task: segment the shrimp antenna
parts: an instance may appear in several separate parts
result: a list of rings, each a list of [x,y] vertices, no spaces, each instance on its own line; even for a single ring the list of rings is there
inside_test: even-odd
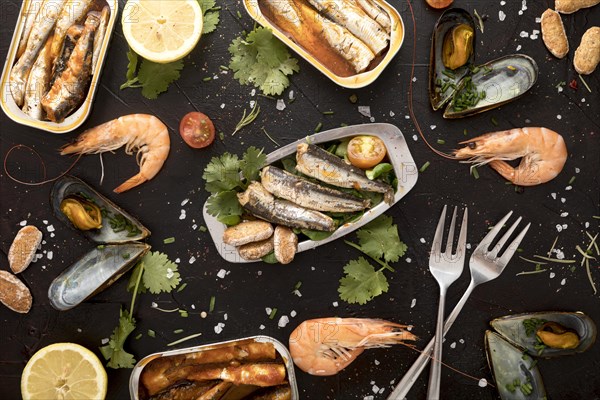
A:
[[[46,179],[47,176],[46,171],[46,166],[44,161],[41,155],[34,149],[26,145],[22,144],[17,144],[10,148],[6,154],[3,161],[3,165],[4,171],[9,178],[14,181],[23,185],[32,186],[38,186],[55,181],[59,179],[70,172],[80,159],[82,155],[81,153],[70,166],[66,170],[56,177],[50,179]],[[16,178],[8,171],[7,164],[10,154],[17,149],[25,149],[36,155],[38,159],[41,163],[43,172],[43,180],[38,182],[26,182]]]
[[[433,147],[426,138],[422,131],[414,113],[413,106],[413,83],[415,66],[416,54],[416,39],[417,35],[416,24],[415,20],[414,13],[410,0],[407,0],[408,5],[410,10],[413,24],[413,48],[412,57],[411,74],[409,83],[408,100],[408,107],[410,116],[414,124],[417,131],[426,145],[436,154],[444,158],[449,159],[456,160],[456,157],[443,152]]]

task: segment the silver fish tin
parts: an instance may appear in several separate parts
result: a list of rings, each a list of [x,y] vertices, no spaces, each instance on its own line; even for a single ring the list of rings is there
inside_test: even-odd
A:
[[[377,65],[371,69],[346,77],[338,75],[333,72],[317,59],[311,52],[298,44],[289,37],[289,35],[274,24],[264,15],[259,5],[259,0],[243,0],[244,7],[250,16],[261,25],[270,29],[276,37],[327,77],[340,86],[347,88],[359,88],[364,87],[374,82],[388,65],[400,49],[403,43],[405,35],[405,27],[402,18],[395,8],[383,0],[372,0],[376,5],[389,15],[392,28],[390,35],[389,46],[383,57]]]
[[[216,349],[230,346],[238,343],[247,342],[272,343],[276,351],[283,361],[286,368],[288,381],[291,388],[292,395],[291,400],[298,400],[299,396],[293,361],[288,349],[285,345],[276,339],[268,336],[257,335],[244,338],[185,348],[154,353],[147,356],[140,360],[134,367],[131,373],[129,382],[130,396],[131,400],[139,400],[140,379],[143,368],[156,358],[172,356],[183,355],[196,352]]]
[[[32,118],[19,108],[12,97],[9,80],[12,67],[15,63],[17,51],[29,8],[36,1],[32,0],[24,0],[21,7],[13,36],[8,52],[0,80],[2,91],[0,98],[0,105],[7,116],[17,123],[53,133],[66,133],[74,130],[81,126],[89,116],[95,95],[100,82],[100,77],[115,24],[118,12],[118,0],[105,0],[110,9],[110,15],[106,29],[106,32],[94,70],[97,71],[91,77],[88,92],[81,105],[61,122],[43,121]]]
[[[356,221],[344,224],[330,236],[320,241],[306,240],[298,243],[298,253],[311,249],[335,240],[352,232],[371,221],[386,211],[406,195],[416,184],[418,177],[418,171],[402,132],[394,125],[382,123],[356,125],[338,128],[318,133],[289,144],[267,155],[266,166],[273,163],[296,152],[297,145],[308,141],[313,144],[318,144],[342,139],[359,135],[369,135],[379,137],[385,144],[390,162],[394,168],[394,172],[398,180],[398,190],[394,193],[393,203],[389,205],[383,202],[370,209],[366,210],[362,217]],[[240,257],[236,248],[223,242],[223,234],[227,227],[207,212],[206,202],[203,208],[204,221],[219,253],[226,261],[236,263],[244,263],[260,261],[256,260],[251,261],[245,260]]]

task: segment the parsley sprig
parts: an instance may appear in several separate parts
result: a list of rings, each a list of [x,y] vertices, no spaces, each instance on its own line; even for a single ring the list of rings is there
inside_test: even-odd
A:
[[[344,242],[370,257],[381,266],[377,270],[363,257],[353,260],[344,266],[345,276],[341,278],[338,290],[341,299],[349,303],[365,304],[377,296],[388,291],[389,285],[383,270],[395,272],[394,268],[390,267],[389,262],[397,262],[405,253],[408,247],[400,240],[397,226],[393,224],[393,219],[387,215],[382,215],[357,231],[358,244],[348,241]]]

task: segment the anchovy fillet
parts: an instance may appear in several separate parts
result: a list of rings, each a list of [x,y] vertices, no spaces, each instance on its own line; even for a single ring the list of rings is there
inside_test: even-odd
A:
[[[94,41],[94,45],[92,61],[92,74],[95,74],[97,61],[99,57],[100,51],[102,47],[103,40],[106,34],[107,27],[110,15],[110,10],[108,6],[105,6],[101,12],[100,24],[95,34]]]
[[[325,44],[337,54],[347,61],[357,73],[364,71],[375,57],[373,51],[362,41],[345,28],[318,14],[318,12],[303,1],[297,0],[264,0],[264,4],[271,13],[275,23],[288,34],[299,44],[309,51]]]
[[[43,13],[41,18],[37,18],[27,40],[27,45],[24,52],[13,67],[11,71],[9,82],[12,95],[15,102],[19,107],[23,106],[25,86],[32,66],[45,43],[53,28],[64,3],[67,0],[45,0],[42,4],[39,13]]]
[[[51,56],[52,60],[55,60],[61,52],[62,46],[68,29],[73,25],[79,22],[85,15],[93,4],[94,0],[67,0],[60,13],[56,22],[51,50]]]
[[[333,219],[328,216],[317,211],[307,209],[297,205],[289,201],[277,199],[270,193],[258,182],[252,182],[244,192],[237,195],[240,203],[244,208],[257,217],[261,218],[270,222],[294,228],[304,229],[308,229],[331,232],[335,230],[335,225]]]
[[[63,44],[60,55],[54,60],[52,72],[52,77],[50,82],[49,87],[52,87],[54,83],[62,74],[67,67],[67,64],[79,38],[83,32],[84,27],[81,25],[72,25],[68,30],[65,38]]]
[[[391,32],[391,21],[390,17],[386,11],[370,0],[356,0],[360,7],[373,19],[382,26],[382,27],[389,35]]]
[[[23,23],[23,29],[19,43],[16,55],[17,57],[21,57],[24,52],[26,48],[29,36],[37,20],[38,13],[41,7],[42,0],[33,0],[29,2],[29,6],[26,12],[26,17]]]
[[[49,52],[51,45],[51,38],[48,38],[44,47],[39,54],[35,62],[29,75],[25,91],[23,110],[26,114],[38,120],[42,120],[43,112],[41,101],[49,85],[51,74],[52,65]]]
[[[52,87],[42,100],[42,105],[48,119],[55,122],[62,122],[66,116],[78,106],[85,97],[88,84],[91,77],[91,65],[93,46],[94,33],[99,23],[100,18],[97,12],[90,12],[86,19],[83,32],[80,37],[68,61],[66,70],[57,78]]]
[[[338,24],[349,30],[353,34],[361,40],[376,54],[381,54],[388,45],[388,36],[380,25],[367,14],[364,10],[351,0],[309,0],[310,3],[319,11]]]
[[[360,211],[370,206],[370,201],[327,187],[322,186],[292,174],[273,166],[266,166],[261,173],[261,182],[265,189],[277,197],[283,198],[306,208],[319,211],[338,212],[353,212]]]
[[[304,174],[335,186],[380,193],[384,193],[384,201],[388,204],[393,204],[394,192],[391,186],[381,182],[368,179],[364,171],[360,169],[347,164],[340,158],[314,145],[305,143],[302,143],[297,146],[297,162],[296,169]]]

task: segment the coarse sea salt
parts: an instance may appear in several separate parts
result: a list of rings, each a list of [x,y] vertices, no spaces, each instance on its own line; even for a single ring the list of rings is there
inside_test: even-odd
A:
[[[260,330],[264,330],[265,329],[265,325],[261,324],[259,327]]]
[[[279,318],[278,325],[279,328],[284,328],[289,322],[289,317],[285,315],[284,315]]]
[[[529,37],[529,33],[525,31],[521,31],[520,33],[520,37],[524,38]]]
[[[190,256],[189,263],[189,264],[193,264],[196,260],[196,257],[192,256],[191,258]]]
[[[181,205],[182,207],[186,205],[189,201],[189,199],[187,198],[185,199],[181,202]]]
[[[563,278],[560,283],[563,287],[566,283],[566,278]]]
[[[504,6],[506,3],[506,1],[502,0],[500,3],[501,6]]]
[[[336,301],[331,304],[335,307],[338,307],[338,302]]]
[[[499,19],[500,21],[504,21],[506,17],[506,15],[501,9],[499,12]]]
[[[389,115],[390,117],[394,117],[395,115],[396,114],[392,111],[389,111]],[[582,99],[583,102],[585,99]]]
[[[286,106],[286,105],[283,99],[278,99],[276,105],[276,109],[280,111],[281,111],[285,110]]]
[[[290,315],[292,318],[296,316],[297,314],[298,313],[294,310],[293,309],[290,313]]]
[[[362,115],[366,117],[371,117],[371,113],[370,106],[358,106],[358,112]]]
[[[412,137],[414,141],[417,141],[418,140],[418,136],[415,134],[416,135],[412,135],[414,136]]]
[[[551,279],[552,279],[557,275],[553,272],[550,272],[549,277]]]
[[[27,221],[25,220],[22,221],[18,224],[21,226],[25,226],[27,223]]]
[[[220,269],[217,274],[217,278],[218,277],[222,279],[226,276],[227,272],[226,270],[222,269]]]
[[[568,216],[570,214],[567,212],[563,212],[559,215],[562,217],[563,217],[563,218]]]
[[[411,302],[411,303],[410,307],[413,308],[415,307],[417,301],[416,298],[413,298]]]
[[[54,226],[53,225],[49,225],[47,228],[47,231],[50,232],[54,232],[55,230]]]

